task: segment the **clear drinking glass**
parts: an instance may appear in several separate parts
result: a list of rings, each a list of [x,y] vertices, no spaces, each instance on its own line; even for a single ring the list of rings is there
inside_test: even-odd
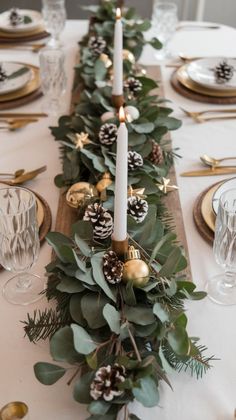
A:
[[[0,188],[0,263],[5,269],[17,274],[6,283],[3,288],[3,295],[10,303],[25,305],[36,301],[43,296],[39,294],[43,288],[43,284],[40,280],[40,277],[27,272],[35,263],[38,257],[40,246],[38,232],[38,227],[36,213],[36,200],[34,194],[24,188],[16,187]]]
[[[57,115],[63,104],[62,96],[66,90],[66,78],[64,62],[65,62],[65,56],[62,50],[58,48],[53,49],[51,48],[45,48],[40,51],[39,57],[40,65],[40,72],[41,84],[42,90],[45,96],[45,101],[43,109],[45,111],[51,115]]]
[[[177,4],[170,2],[161,2],[157,0],[154,0],[153,4],[152,23],[152,27],[153,33],[159,40],[162,44],[162,49],[155,53],[156,58],[161,59],[165,58],[169,55],[168,44],[175,32],[178,20],[177,13]]]
[[[223,268],[225,272],[210,279],[207,284],[208,297],[217,303],[225,305],[231,305],[236,304],[236,189],[230,189],[222,194],[220,198],[215,228],[215,235],[213,249],[214,255],[217,263]]]
[[[55,47],[59,45],[59,39],[60,35],[63,30],[65,25],[66,17],[65,0],[42,0],[42,13],[46,29],[51,34],[51,38],[48,45]]]

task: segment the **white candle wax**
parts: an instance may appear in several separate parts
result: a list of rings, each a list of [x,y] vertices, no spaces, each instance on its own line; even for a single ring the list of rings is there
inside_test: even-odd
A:
[[[120,17],[120,9],[117,9],[117,16],[115,25],[114,38],[114,44],[113,67],[113,83],[112,94],[115,95],[123,95],[123,40],[123,30],[122,23]]]
[[[121,122],[118,130],[117,139],[116,167],[115,185],[114,208],[114,230],[112,239],[118,241],[124,241],[127,237],[127,195],[128,173],[128,131],[125,123]]]

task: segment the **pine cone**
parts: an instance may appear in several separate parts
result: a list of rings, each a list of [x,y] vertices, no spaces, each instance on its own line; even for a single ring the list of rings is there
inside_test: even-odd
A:
[[[102,367],[97,370],[93,381],[90,386],[90,394],[93,399],[97,401],[100,397],[106,401],[112,401],[114,397],[122,395],[124,391],[123,390],[119,390],[117,386],[121,383],[125,381],[126,375],[126,371],[123,365],[115,364],[112,366],[108,365]]]
[[[83,220],[87,221],[91,221],[91,222],[93,226],[94,234],[94,238],[97,239],[105,239],[109,237],[112,233],[113,231],[113,220],[111,215],[102,205],[98,203],[94,203],[87,206],[83,218]]]
[[[16,26],[21,23],[23,19],[21,15],[18,12],[16,8],[12,8],[14,9],[11,9],[9,17],[10,24],[13,26]]]
[[[102,125],[99,132],[99,139],[102,144],[106,145],[110,145],[114,143],[116,141],[117,137],[117,127],[115,124],[111,123],[106,123]]]
[[[134,94],[140,92],[142,89],[142,83],[137,79],[133,77],[129,77],[124,83],[124,88],[128,90],[130,92],[128,93]]]
[[[132,171],[139,167],[143,166],[143,160],[142,156],[138,153],[134,151],[129,151],[128,154],[128,170]]]
[[[164,160],[163,153],[161,146],[153,140],[152,141],[152,150],[148,157],[150,161],[156,165],[160,165],[162,164]]]
[[[7,78],[6,72],[4,70],[1,64],[0,65],[0,82],[2,82],[6,80]]]
[[[106,42],[103,37],[100,36],[96,37],[97,36],[92,36],[89,41],[88,46],[92,52],[94,54],[92,55],[98,56],[103,53],[106,47]]]
[[[147,214],[148,210],[148,205],[147,201],[140,198],[136,196],[132,196],[128,198],[128,208],[127,213],[131,215],[136,221],[137,223],[141,223],[145,218]]]
[[[115,284],[119,283],[122,279],[123,271],[123,262],[119,260],[115,252],[111,250],[104,254],[103,259],[103,272],[106,279],[108,283]]]
[[[217,83],[222,84],[223,84],[231,80],[235,71],[233,66],[228,64],[226,61],[223,61],[217,65],[214,69],[214,73],[215,77]]]

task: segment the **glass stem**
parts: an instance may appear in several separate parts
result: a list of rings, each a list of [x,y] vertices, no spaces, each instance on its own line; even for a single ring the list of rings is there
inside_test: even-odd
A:
[[[232,288],[236,286],[236,273],[228,270],[226,268],[224,282],[224,287],[228,289]]]
[[[28,273],[22,273],[18,274],[17,286],[18,288],[24,290],[22,289],[26,289],[30,287],[32,282],[31,278],[26,274]]]

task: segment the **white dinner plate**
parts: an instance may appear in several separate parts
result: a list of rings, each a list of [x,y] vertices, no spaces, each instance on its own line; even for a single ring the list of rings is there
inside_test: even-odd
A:
[[[32,73],[30,68],[23,64],[11,62],[2,62],[1,64],[3,69],[6,73],[7,76],[10,76],[19,71],[22,69],[26,69],[27,71],[13,78],[6,79],[2,82],[0,82],[0,95],[9,93],[17,90],[22,88],[23,87],[30,81]]]
[[[20,15],[25,16],[29,16],[32,20],[32,22],[26,23],[22,22],[15,26],[11,24],[9,18],[10,14],[10,10],[4,12],[0,14],[0,28],[2,31],[13,32],[19,32],[23,31],[24,32],[28,30],[30,31],[35,29],[39,27],[42,23],[42,16],[40,12],[34,10],[26,9],[17,9]]]
[[[189,77],[195,82],[205,87],[212,88],[218,90],[225,90],[236,89],[236,63],[236,59],[232,58],[227,59],[223,57],[215,57],[213,58],[207,58],[195,60],[187,65],[187,72]],[[229,82],[221,84],[217,83],[214,74],[214,68],[221,62],[226,60],[228,64],[234,66],[235,70],[234,74],[232,78]]]
[[[228,190],[235,188],[236,188],[236,177],[235,177],[228,180],[227,180],[220,185],[213,195],[212,200],[212,207],[215,214],[217,214],[219,205],[219,200],[221,195]]]

